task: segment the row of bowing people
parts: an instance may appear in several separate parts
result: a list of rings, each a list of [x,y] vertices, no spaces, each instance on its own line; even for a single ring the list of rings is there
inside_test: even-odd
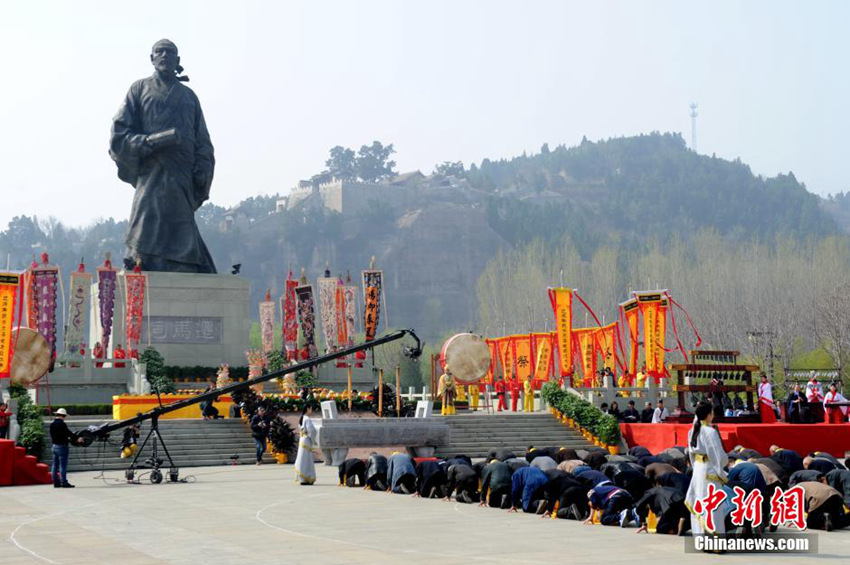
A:
[[[692,529],[692,514],[686,502],[691,485],[693,467],[686,447],[676,446],[654,454],[642,446],[632,447],[627,454],[610,455],[601,448],[579,449],[530,446],[522,457],[507,449],[493,449],[484,460],[474,462],[464,454],[445,459],[428,458],[416,459],[405,453],[395,452],[389,457],[373,452],[365,459],[349,458],[339,466],[339,485],[424,498],[441,499],[549,517],[624,527],[634,524],[640,532],[683,535]],[[804,492],[808,528],[830,530],[850,525],[850,473],[846,464],[828,453],[814,452],[804,456],[774,445],[766,457],[752,449],[737,446],[728,453],[724,489],[731,501],[736,485],[747,492],[760,490],[767,506],[774,489],[800,485]],[[731,506],[727,504],[722,514],[722,531],[732,531]],[[765,519],[760,527],[752,528],[748,523],[741,527],[745,531],[763,531],[770,526]]]

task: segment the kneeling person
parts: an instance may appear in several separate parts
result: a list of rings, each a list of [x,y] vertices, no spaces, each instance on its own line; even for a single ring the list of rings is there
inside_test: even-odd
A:
[[[446,500],[450,500],[453,493],[456,492],[456,501],[463,503],[479,502],[478,481],[477,474],[473,468],[464,464],[455,464],[448,467],[447,478],[448,478]]]
[[[361,459],[352,458],[344,461],[339,467],[339,485],[344,486],[353,487],[358,486],[362,487],[366,486],[366,462]]]

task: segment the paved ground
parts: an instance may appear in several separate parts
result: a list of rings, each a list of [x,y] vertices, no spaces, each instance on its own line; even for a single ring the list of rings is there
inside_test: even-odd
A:
[[[294,484],[292,465],[201,468],[185,470],[196,478],[193,484],[129,485],[119,483],[121,473],[108,473],[109,482],[93,478],[96,473],[77,473],[72,478],[79,488],[61,491],[49,487],[17,487],[0,489],[0,564],[125,564],[261,564],[436,563],[443,565],[484,563],[505,564],[551,563],[604,564],[679,563],[684,557],[690,563],[845,563],[850,554],[850,531],[819,534],[820,554],[811,556],[741,555],[683,555],[684,540],[670,536],[636,534],[634,528],[587,526],[572,521],[548,519],[461,504],[336,487],[336,470],[320,465],[318,485],[303,487]]]

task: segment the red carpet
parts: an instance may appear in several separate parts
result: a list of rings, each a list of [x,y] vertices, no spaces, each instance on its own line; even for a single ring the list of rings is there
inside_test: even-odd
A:
[[[772,424],[717,424],[724,447],[728,451],[738,444],[757,450],[765,456],[769,455],[769,447],[774,444],[784,448],[789,448],[804,456],[810,452],[821,451],[827,452],[843,460],[850,449],[850,424],[794,424],[776,423]],[[671,424],[620,424],[622,435],[629,446],[643,445],[654,454],[676,445],[685,446],[691,424]]]

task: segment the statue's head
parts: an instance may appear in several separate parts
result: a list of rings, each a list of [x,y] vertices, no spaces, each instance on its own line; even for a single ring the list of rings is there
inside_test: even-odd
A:
[[[154,68],[160,73],[170,75],[177,73],[180,68],[180,59],[178,55],[178,48],[173,42],[167,39],[163,39],[158,41],[153,45],[150,57]]]

